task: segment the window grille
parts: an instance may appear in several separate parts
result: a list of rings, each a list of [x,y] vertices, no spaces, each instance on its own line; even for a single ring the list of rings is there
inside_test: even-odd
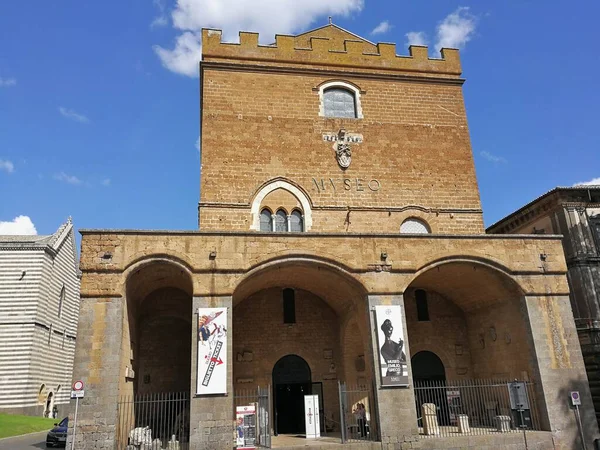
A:
[[[324,115],[328,117],[353,118],[357,118],[355,97],[353,93],[345,89],[339,88],[331,88],[324,91],[323,96]]]
[[[405,234],[426,234],[430,233],[428,225],[424,221],[417,219],[412,218],[404,221],[400,228],[400,233]]]

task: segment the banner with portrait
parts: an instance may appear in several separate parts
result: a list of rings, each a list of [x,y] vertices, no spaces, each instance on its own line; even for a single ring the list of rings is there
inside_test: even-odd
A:
[[[398,305],[380,305],[375,307],[378,342],[378,351],[381,375],[381,383],[382,387],[396,386],[408,386],[409,382],[408,377],[408,371],[406,359],[405,340],[405,336],[402,317],[402,308]]]
[[[198,359],[197,382],[197,395],[216,394],[227,394],[227,308],[198,308]]]

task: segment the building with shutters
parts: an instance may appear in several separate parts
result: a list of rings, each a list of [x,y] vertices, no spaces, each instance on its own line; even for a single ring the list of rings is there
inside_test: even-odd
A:
[[[79,307],[79,297],[80,279],[73,226],[70,218],[53,235],[0,235],[0,413],[17,413],[51,417],[52,410],[56,406],[60,414],[66,414],[69,406]]]
[[[260,445],[281,448],[305,444],[306,425],[318,412],[324,443],[336,447],[384,449],[411,448],[522,448],[524,423],[530,448],[575,448],[580,437],[568,401],[570,391],[580,391],[585,438],[589,448],[598,431],[572,312],[560,235],[485,235],[462,89],[464,81],[457,49],[443,49],[440,58],[430,58],[426,47],[411,46],[407,56],[398,56],[395,44],[375,43],[332,24],[294,36],[277,35],[273,44],[261,45],[257,34],[240,32],[239,43],[223,43],[221,30],[203,30],[200,78],[202,170],[197,231],[175,231],[82,229],[80,329],[87,330],[77,341],[75,376],[86,383],[85,397],[80,403],[78,449],[112,449],[141,444],[135,429],[145,429],[147,439],[166,449],[172,439],[189,449],[231,449],[251,425],[236,419],[236,407],[253,405],[258,409],[256,438]],[[319,408],[303,408],[306,394],[318,395]]]

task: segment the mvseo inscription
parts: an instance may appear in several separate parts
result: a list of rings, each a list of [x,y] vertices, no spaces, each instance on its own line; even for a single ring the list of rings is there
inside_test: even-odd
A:
[[[365,191],[378,192],[381,188],[381,183],[376,179],[350,178],[326,178],[328,179],[320,178],[321,179],[312,178],[313,183],[319,193],[326,191],[338,192],[347,191],[353,191],[358,192]]]

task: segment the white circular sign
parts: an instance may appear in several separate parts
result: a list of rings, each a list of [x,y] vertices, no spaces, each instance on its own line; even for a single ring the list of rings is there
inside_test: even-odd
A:
[[[73,390],[78,391],[79,391],[83,390],[84,386],[84,383],[81,381],[76,381],[73,385]]]

